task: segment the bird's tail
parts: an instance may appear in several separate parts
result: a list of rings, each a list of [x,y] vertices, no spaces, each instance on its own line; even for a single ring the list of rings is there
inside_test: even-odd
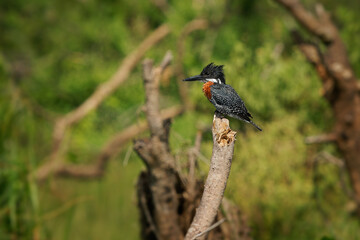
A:
[[[250,120],[249,123],[250,123],[256,128],[260,131],[262,131],[262,129],[253,122]]]

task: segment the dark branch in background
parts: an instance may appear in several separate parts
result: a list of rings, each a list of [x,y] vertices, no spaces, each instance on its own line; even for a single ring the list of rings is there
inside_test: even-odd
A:
[[[177,81],[181,100],[187,110],[192,108],[192,104],[189,100],[188,90],[188,86],[187,84],[183,84],[182,80],[185,78],[183,67],[183,58],[184,58],[186,38],[188,37],[188,35],[195,31],[200,30],[206,29],[208,26],[208,21],[203,19],[196,19],[186,24],[181,33],[180,36],[177,41],[177,57],[174,68],[175,74],[177,78]]]
[[[57,119],[54,127],[53,138],[53,147],[52,152],[45,163],[36,170],[36,178],[40,180],[44,179],[63,166],[62,158],[59,157],[62,143],[67,129],[79,121],[96,108],[126,80],[132,70],[149,49],[170,33],[170,29],[167,25],[163,25],[158,28],[141,43],[137,49],[136,49],[126,57],[114,75],[110,79],[99,86],[90,97],[83,102],[79,107],[65,115]]]
[[[199,236],[207,230],[211,226],[214,221],[221,203],[230,171],[233,154],[236,133],[230,129],[228,119],[224,118],[215,111],[213,123],[213,149],[210,168],[202,198],[192,223],[186,235],[185,239],[188,240],[194,239],[195,236]],[[206,236],[202,236],[200,240]]]
[[[341,39],[338,29],[322,6],[318,4],[315,9],[316,15],[312,14],[304,8],[300,1],[296,0],[274,0],[287,9],[292,16],[307,30],[315,37],[321,40],[324,46],[324,52],[321,51],[319,46],[311,42],[304,39],[299,32],[294,32],[293,37],[296,43],[309,62],[313,65],[317,72],[323,83],[323,94],[330,104],[333,110],[335,119],[335,124],[332,132],[327,139],[334,141],[344,158],[346,167],[350,176],[352,186],[357,204],[357,213],[360,217],[360,106],[359,85],[349,61],[345,46]]]
[[[179,177],[175,169],[175,158],[171,155],[168,141],[168,137],[170,124],[167,120],[163,121],[160,117],[159,104],[159,83],[161,75],[172,59],[172,56],[168,51],[159,67],[154,67],[152,60],[146,59],[143,63],[143,75],[146,98],[146,116],[148,121],[151,137],[147,139],[136,140],[134,144],[134,149],[144,162],[147,167],[147,171],[141,173],[138,183],[138,200],[146,199],[146,208],[139,204],[141,218],[143,239],[150,239],[152,235],[158,235],[157,239],[183,239],[183,234],[180,228],[178,211],[179,203],[179,197],[176,191]],[[151,216],[154,227],[149,223],[149,217],[146,213],[146,209],[152,209]],[[148,231],[147,226],[155,228],[156,232],[152,231]]]
[[[323,83],[321,94],[330,102],[334,100],[334,82],[330,73],[327,68],[322,54],[320,51],[319,46],[312,42],[304,40],[302,36],[301,36],[299,32],[294,30],[292,33],[292,37],[294,41],[310,63],[314,66]]]
[[[317,36],[325,43],[332,42],[336,38],[338,33],[337,29],[331,21],[330,17],[328,13],[324,11],[323,7],[321,5],[317,5],[316,10],[317,16],[315,16],[311,13],[305,9],[301,2],[297,0],[275,0],[284,6],[301,25],[306,29],[313,34]]]

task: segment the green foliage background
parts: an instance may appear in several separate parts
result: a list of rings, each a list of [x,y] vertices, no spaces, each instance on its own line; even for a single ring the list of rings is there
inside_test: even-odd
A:
[[[264,132],[255,132],[251,127],[232,119],[231,126],[238,131],[234,160],[226,195],[235,202],[246,216],[255,239],[360,239],[358,219],[352,216],[353,203],[344,193],[339,180],[339,169],[329,164],[321,164],[315,173],[312,162],[319,151],[326,151],[338,156],[334,146],[305,146],[303,139],[307,136],[329,131],[332,125],[332,114],[327,104],[320,94],[321,84],[314,71],[291,41],[289,31],[299,27],[286,12],[272,1],[247,0],[237,1],[200,0],[168,1],[168,10],[162,11],[150,1],[80,0],[73,1],[19,0],[0,1],[0,235],[0,239],[140,239],[135,193],[135,185],[138,173],[145,168],[128,143],[111,162],[106,175],[103,179],[91,182],[59,179],[52,179],[39,185],[30,174],[43,162],[51,150],[53,120],[79,106],[97,87],[114,73],[122,59],[159,25],[167,23],[173,32],[145,55],[159,62],[168,48],[176,55],[177,40],[185,24],[196,18],[205,18],[211,23],[207,30],[194,32],[186,40],[183,63],[186,75],[198,74],[207,63],[225,64],[226,81],[238,91]],[[124,84],[94,111],[68,132],[65,142],[67,151],[64,157],[71,163],[87,163],[96,157],[102,146],[111,136],[144,117],[140,110],[144,100],[140,63]],[[198,126],[211,126],[213,108],[203,96],[199,84],[190,84],[189,98],[196,106],[195,110],[174,119],[171,134],[172,150],[184,162],[186,149],[192,145]],[[360,27],[358,15],[360,3],[356,1],[321,0],[332,14],[349,51],[350,59],[356,73],[360,75],[360,50],[358,46]],[[161,87],[163,108],[180,103],[175,76],[169,84]],[[211,137],[208,133],[204,138],[201,151],[208,159],[211,154]],[[314,8],[315,1],[306,0],[306,7]],[[200,162],[203,176],[207,170],[207,165]]]

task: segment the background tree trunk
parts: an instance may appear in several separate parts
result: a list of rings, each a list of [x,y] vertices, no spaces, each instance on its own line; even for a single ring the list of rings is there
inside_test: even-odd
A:
[[[323,87],[322,91],[324,96],[328,101],[333,110],[335,119],[335,124],[332,133],[323,135],[322,142],[335,142],[338,148],[344,157],[345,161],[350,177],[354,193],[355,200],[357,204],[357,213],[360,218],[360,106],[359,85],[358,81],[350,64],[344,43],[342,41],[338,30],[328,14],[320,4],[316,5],[316,16],[306,10],[298,0],[275,0],[287,9],[292,16],[307,30],[314,36],[322,41],[324,48],[324,52],[314,43],[304,40],[299,32],[294,32],[293,37],[300,49],[309,61],[315,68],[323,83]]]

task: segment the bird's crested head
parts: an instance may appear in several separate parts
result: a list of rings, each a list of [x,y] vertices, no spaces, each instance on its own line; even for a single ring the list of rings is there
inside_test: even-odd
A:
[[[215,79],[221,82],[218,83],[224,83],[225,85],[225,77],[223,69],[224,65],[215,65],[214,63],[210,63],[203,69],[200,75],[205,77],[209,79]]]
[[[212,82],[220,84],[225,84],[225,76],[223,70],[224,65],[215,65],[214,63],[210,63],[204,68],[200,74],[183,80],[186,81],[197,81],[208,82]]]

